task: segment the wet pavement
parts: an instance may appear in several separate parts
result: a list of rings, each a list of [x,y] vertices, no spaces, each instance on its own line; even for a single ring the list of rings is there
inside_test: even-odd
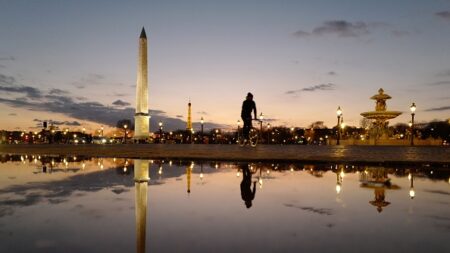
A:
[[[171,158],[190,159],[217,160],[250,161],[289,161],[322,162],[349,162],[395,164],[428,164],[450,165],[450,147],[402,146],[309,146],[287,145],[283,146],[277,145],[259,145],[255,148],[249,147],[241,147],[237,145],[217,145],[211,144],[207,145],[193,144],[136,144],[114,145],[76,145],[56,144],[52,145],[42,144],[26,145],[28,144],[10,145],[1,144],[0,149],[0,154],[23,154],[46,155],[78,155],[100,157],[107,157],[163,159]]]
[[[424,252],[449,252],[448,236],[450,232],[450,169],[430,166],[410,166],[401,168],[394,166],[356,165],[349,163],[322,164],[239,162],[227,161],[156,160],[65,156],[51,157],[28,155],[0,155],[0,252],[175,252]]]

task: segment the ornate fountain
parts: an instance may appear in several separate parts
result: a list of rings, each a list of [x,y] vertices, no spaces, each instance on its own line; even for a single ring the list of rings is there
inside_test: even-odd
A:
[[[384,89],[380,88],[377,94],[371,97],[370,99],[376,100],[375,111],[365,112],[361,113],[362,116],[368,119],[372,120],[372,129],[374,133],[375,140],[382,139],[388,139],[388,120],[393,119],[402,114],[402,112],[396,111],[387,111],[386,100],[392,98],[392,97],[384,93]]]

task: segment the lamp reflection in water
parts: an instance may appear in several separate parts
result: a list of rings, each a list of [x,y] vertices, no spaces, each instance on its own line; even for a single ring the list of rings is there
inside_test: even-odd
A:
[[[410,199],[414,199],[415,195],[414,184],[414,175],[411,173],[409,173],[408,176],[408,178],[410,182],[410,188],[409,193]]]
[[[343,178],[345,175],[344,171],[343,170],[343,165],[342,167],[340,171],[340,173],[337,169],[338,166],[336,164],[336,193],[339,194],[340,194],[340,193],[342,189]]]
[[[135,205],[136,227],[136,248],[138,253],[142,253],[145,252],[146,236],[146,222],[147,212],[148,192],[149,172],[149,160],[134,159],[134,170],[135,192]]]

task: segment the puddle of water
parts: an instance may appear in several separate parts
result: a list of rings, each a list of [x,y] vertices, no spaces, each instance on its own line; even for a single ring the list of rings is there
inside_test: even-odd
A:
[[[144,160],[132,160],[107,158],[15,156],[2,156],[0,167],[0,235],[3,239],[0,245],[0,252],[228,252],[232,251],[265,252],[396,252],[400,251],[419,252],[450,252],[450,247],[445,241],[450,234],[450,172],[449,168],[414,167],[392,168],[345,164],[281,164]]]

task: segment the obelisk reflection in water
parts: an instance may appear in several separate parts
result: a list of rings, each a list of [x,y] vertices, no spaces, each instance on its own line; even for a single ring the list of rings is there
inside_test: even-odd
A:
[[[147,204],[148,200],[147,196],[149,177],[149,160],[134,159],[134,170],[135,192],[135,204],[136,226],[136,248],[138,253],[142,253],[145,252],[146,238],[146,226],[147,208]]]

